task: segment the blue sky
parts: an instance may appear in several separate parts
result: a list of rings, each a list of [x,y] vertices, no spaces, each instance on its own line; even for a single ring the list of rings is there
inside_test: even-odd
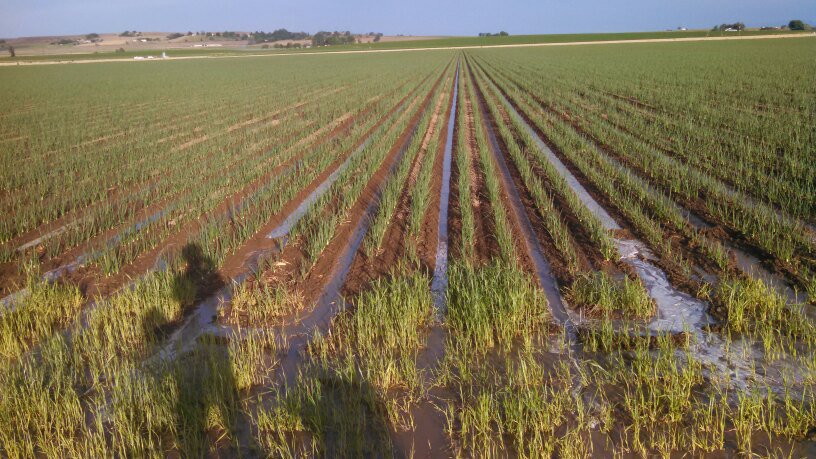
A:
[[[0,37],[114,32],[133,29],[142,31],[233,30],[246,31],[285,28],[296,31],[345,30],[361,33],[372,31],[390,34],[437,35],[474,35],[479,32],[505,30],[513,34],[635,31],[660,30],[672,27],[707,28],[722,22],[741,21],[749,26],[780,25],[796,17],[811,23],[816,22],[816,0],[470,0],[333,0],[243,0],[236,2],[221,0],[0,0]]]

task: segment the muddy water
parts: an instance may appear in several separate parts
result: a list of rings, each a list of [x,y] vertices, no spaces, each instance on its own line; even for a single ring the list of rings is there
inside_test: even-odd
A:
[[[764,267],[758,258],[735,246],[726,242],[722,242],[725,247],[734,257],[737,267],[744,273],[754,279],[760,280],[785,298],[789,304],[805,304],[808,300],[808,296],[806,292],[794,290],[783,276],[777,274]],[[699,216],[688,209],[682,208],[682,213],[690,224],[698,230],[706,229],[712,227]],[[807,311],[814,316],[814,308],[810,307]]]
[[[448,240],[448,217],[453,139],[458,96],[459,66],[458,63],[454,81],[454,88],[447,128],[447,136],[444,149],[442,183],[440,194],[438,229],[438,237],[433,279],[431,289],[438,318],[442,317],[446,311],[445,296],[445,290],[447,286]]]
[[[727,247],[728,251],[734,255],[738,268],[751,277],[760,280],[780,294],[787,300],[789,304],[805,304],[808,300],[808,296],[806,292],[796,290],[790,287],[789,283],[781,276],[770,271],[764,267],[759,259],[736,247],[729,245]],[[809,308],[812,312],[813,308]]]
[[[346,303],[340,293],[358,250],[379,208],[381,196],[387,182],[394,174],[418,129],[418,125],[413,127],[387,171],[383,180],[371,199],[353,230],[352,235],[329,274],[329,278],[314,308],[306,316],[301,318],[286,330],[282,330],[275,339],[279,342],[285,341],[286,352],[280,362],[280,376],[288,387],[294,384],[298,369],[302,362],[302,355],[315,333],[324,332],[328,329],[332,318],[345,309]]]
[[[713,323],[713,319],[706,312],[708,308],[705,303],[692,296],[673,288],[664,272],[647,261],[654,258],[652,254],[644,244],[636,240],[630,240],[614,239],[622,260],[634,268],[646,287],[650,297],[654,299],[658,309],[656,315],[649,324],[650,330],[659,331],[683,332],[686,327],[701,328]]]
[[[612,238],[623,261],[633,267],[646,288],[648,294],[655,302],[658,308],[657,315],[650,326],[654,330],[681,332],[685,326],[701,327],[710,323],[711,319],[706,312],[708,306],[699,300],[672,287],[663,271],[650,262],[654,257],[643,242],[633,239]],[[527,122],[501,93],[497,92],[507,112],[516,119],[535,142],[539,149],[557,170],[586,207],[590,209],[608,231],[618,230],[622,228],[617,222],[587,191]]]
[[[601,222],[606,230],[621,230],[620,226],[598,202],[594,199],[577,179],[546,144],[537,134],[515,110],[504,97],[500,94],[503,102],[508,109],[509,113],[521,122],[521,124],[547,159],[564,179],[579,199]]]

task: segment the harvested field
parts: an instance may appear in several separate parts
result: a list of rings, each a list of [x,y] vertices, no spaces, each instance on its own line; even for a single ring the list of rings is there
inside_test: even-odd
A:
[[[324,55],[274,62],[261,58],[169,61],[146,66],[110,64],[0,68],[0,124],[0,424],[0,457],[485,457],[734,457],[811,457],[816,455],[816,136],[816,40],[782,38],[774,40],[618,44]]]

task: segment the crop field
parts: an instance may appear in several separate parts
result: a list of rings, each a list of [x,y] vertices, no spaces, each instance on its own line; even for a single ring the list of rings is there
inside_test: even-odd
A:
[[[0,68],[0,413],[0,457],[25,457],[815,457],[816,442],[816,38],[383,53]]]

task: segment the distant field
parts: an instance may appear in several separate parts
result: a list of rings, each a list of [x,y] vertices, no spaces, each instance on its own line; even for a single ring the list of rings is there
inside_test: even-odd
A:
[[[781,30],[771,31],[750,30],[737,33],[698,31],[677,31],[617,33],[567,34],[535,35],[523,35],[503,37],[450,37],[430,39],[418,39],[385,41],[381,42],[303,49],[264,49],[257,45],[238,47],[226,47],[214,49],[164,48],[129,51],[122,53],[111,52],[27,55],[12,59],[6,55],[0,58],[0,62],[23,61],[56,61],[65,62],[83,60],[133,58],[137,56],[160,55],[164,50],[171,56],[229,56],[250,54],[277,54],[369,50],[383,50],[477,46],[513,45],[604,41],[690,38],[709,37],[757,36],[801,33]]]
[[[407,42],[391,42],[366,45],[351,45],[343,46],[344,49],[387,49],[474,46],[485,46],[544,43],[560,43],[592,41],[688,38],[715,36],[732,36],[731,33],[702,31],[661,31],[659,32],[606,33],[568,34],[519,35],[504,37],[450,37],[427,40],[419,40]],[[771,35],[783,33],[792,33],[788,31],[762,31],[757,30],[733,33],[733,36],[744,36]]]
[[[139,64],[27,65],[0,67],[0,431],[0,458],[63,457],[816,457],[816,382],[816,39],[776,39],[333,54],[297,58],[193,59]]]

